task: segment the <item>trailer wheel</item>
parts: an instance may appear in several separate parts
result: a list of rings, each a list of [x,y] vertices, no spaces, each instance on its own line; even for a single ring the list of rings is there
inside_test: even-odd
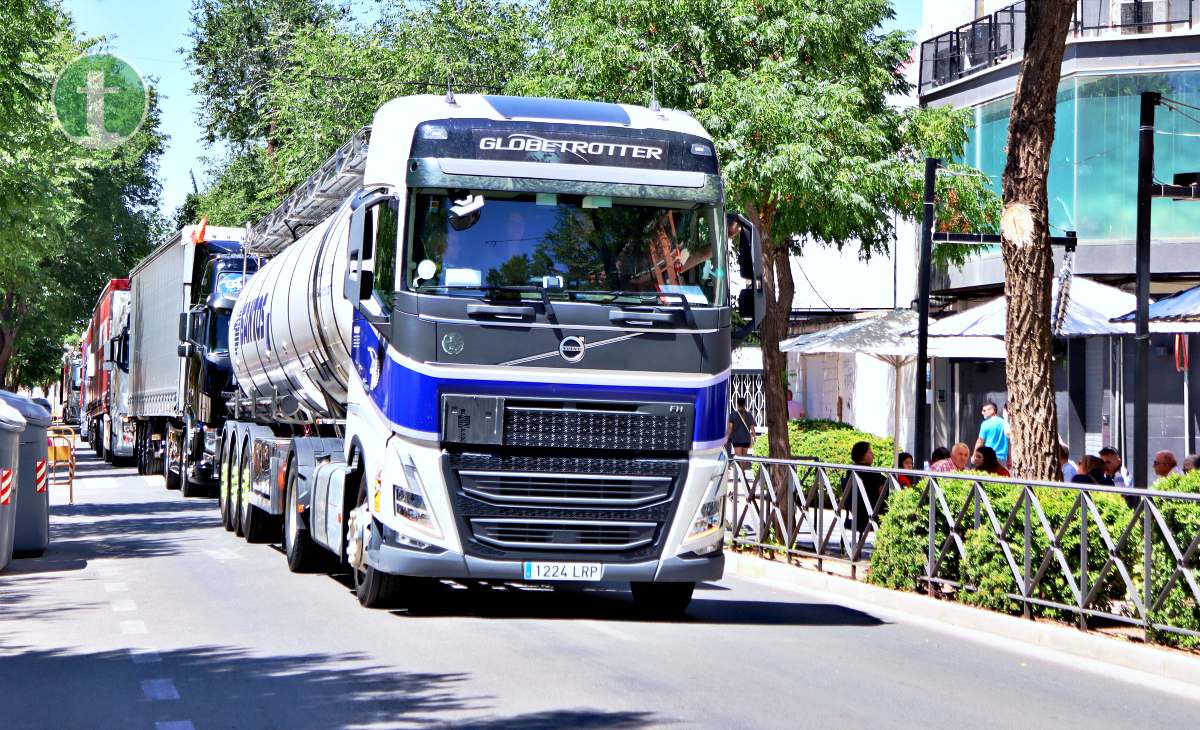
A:
[[[248,480],[249,460],[249,441],[244,441],[238,455],[238,459],[234,466],[236,473],[232,479],[233,488],[234,526],[234,532],[239,537],[245,537],[245,513],[247,505],[246,492],[249,486],[243,481]]]
[[[234,527],[232,504],[232,489],[231,466],[233,462],[233,439],[227,439],[222,446],[222,454],[220,470],[220,478],[218,490],[218,506],[223,526],[226,531],[233,531]]]
[[[367,608],[382,608],[390,606],[397,595],[401,577],[381,572],[368,564],[352,570],[355,592],[360,604]],[[356,502],[356,508],[364,507],[367,503],[367,488],[364,470],[360,468],[356,474],[358,485],[358,494]]]
[[[691,601],[695,586],[695,582],[664,583],[632,582],[631,587],[634,603],[639,611],[651,617],[667,619],[682,617]]]
[[[304,527],[299,511],[297,475],[295,460],[291,459],[288,465],[284,514],[283,545],[289,570],[295,573],[312,572],[322,567],[324,554],[313,541],[309,533]]]

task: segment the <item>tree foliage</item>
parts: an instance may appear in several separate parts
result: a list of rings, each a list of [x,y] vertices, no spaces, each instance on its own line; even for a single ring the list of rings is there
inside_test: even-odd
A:
[[[206,102],[201,106],[203,126],[208,141],[224,140],[239,149],[268,141],[270,120],[264,100],[268,86],[285,64],[294,35],[306,28],[328,26],[344,15],[344,11],[328,0],[195,0],[191,12],[191,46],[183,50],[196,78],[192,90]]]
[[[46,0],[19,0],[11,4],[0,30],[0,102],[7,112],[0,119],[0,281],[0,378],[8,387],[41,384],[60,361],[64,340],[89,317],[95,297],[107,278],[125,275],[159,232],[155,208],[158,199],[157,160],[164,148],[156,98],[152,92],[147,119],[138,134],[121,146],[105,150],[89,150],[70,141],[57,127],[49,98],[58,71],[75,56],[98,47],[100,40],[79,38],[59,6]]]

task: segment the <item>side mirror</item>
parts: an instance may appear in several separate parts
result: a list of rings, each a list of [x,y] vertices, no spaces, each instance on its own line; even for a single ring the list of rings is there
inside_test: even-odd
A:
[[[179,314],[178,325],[178,334],[177,339],[181,341],[187,340],[188,338],[190,328],[189,325],[189,320],[190,312],[184,312]]]
[[[762,245],[759,230],[746,216],[738,214],[732,217],[739,225],[739,234],[735,243],[737,260],[741,276],[749,284],[738,294],[737,311],[746,324],[733,334],[736,346],[760,325],[765,315],[766,305],[766,296],[764,284],[764,269]]]
[[[184,358],[189,357],[194,353],[194,345],[190,342],[184,342],[178,343],[177,350],[177,355]]]
[[[351,219],[347,252],[348,259],[344,285],[344,295],[367,320],[374,324],[385,324],[390,322],[390,312],[375,314],[361,304],[371,299],[374,287],[374,271],[365,267],[365,262],[372,261],[374,256],[373,243],[375,232],[372,223],[373,210],[381,206],[389,206],[398,211],[399,203],[395,197],[381,192],[363,198],[358,202]]]

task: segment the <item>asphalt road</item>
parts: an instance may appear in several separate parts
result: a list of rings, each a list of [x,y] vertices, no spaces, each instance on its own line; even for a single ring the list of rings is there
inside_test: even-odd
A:
[[[161,477],[141,477],[88,459],[81,464],[74,505],[66,505],[65,488],[54,487],[52,550],[42,559],[16,561],[0,578],[0,728],[352,728],[450,726],[462,728],[821,727],[1190,727],[1200,715],[1200,698],[1189,699],[1033,654],[977,643],[965,636],[853,610],[821,597],[736,578],[701,587],[684,621],[655,623],[638,618],[624,592],[560,592],[503,587],[443,585],[415,611],[369,611],[357,605],[346,576],[290,574],[277,546],[247,544],[220,528],[214,500],[187,500],[163,488]]]

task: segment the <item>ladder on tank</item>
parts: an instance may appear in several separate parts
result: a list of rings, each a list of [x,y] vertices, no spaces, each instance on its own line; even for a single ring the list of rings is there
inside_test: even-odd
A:
[[[284,249],[299,237],[298,228],[314,226],[337,211],[351,193],[362,184],[369,145],[371,128],[367,125],[357,132],[311,175],[291,192],[277,208],[261,220],[258,225],[248,229],[243,245],[245,253],[270,256]]]

